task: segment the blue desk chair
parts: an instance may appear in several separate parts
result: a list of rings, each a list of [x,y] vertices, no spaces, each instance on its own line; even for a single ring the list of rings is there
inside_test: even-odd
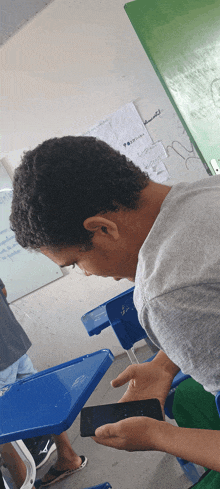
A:
[[[158,349],[148,337],[145,330],[141,326],[138,320],[137,312],[134,306],[133,299],[133,295],[134,287],[131,288],[83,315],[81,319],[86,329],[89,336],[98,335],[105,329],[110,326],[112,327],[121,345],[126,351],[131,362],[132,363],[139,363],[134,350],[133,345],[138,341],[144,339],[154,354]]]
[[[220,391],[219,391],[216,396],[215,399],[216,404],[219,416],[220,418]]]
[[[26,479],[21,489],[31,489],[34,483],[36,471],[33,459],[21,439],[29,438],[46,434],[59,434],[65,431],[69,428],[96,387],[112,363],[114,358],[110,350],[105,349],[88,355],[86,355],[23,379],[15,383],[5,386],[0,392],[0,444],[11,442],[25,463],[27,470]],[[111,485],[104,485],[102,489],[109,487]]]
[[[130,289],[99,306],[86,314],[82,317],[82,321],[89,335],[100,334],[103,329],[110,326],[112,327],[121,345],[126,351],[130,359],[131,363],[139,363],[134,351],[134,344],[141,339],[146,339],[151,349],[153,349],[151,340],[148,338],[146,333],[139,323],[137,313],[133,301],[133,295],[134,287]],[[172,411],[173,400],[176,388],[180,383],[190,377],[189,375],[185,375],[180,371],[173,380],[170,391],[165,404],[165,413],[170,419],[174,418]],[[197,469],[195,465],[187,461],[176,457],[183,470],[186,475],[193,484],[197,482],[201,474]],[[220,415],[220,393],[218,399],[219,413]],[[154,355],[145,361],[150,361],[156,356]]]
[[[89,336],[97,335],[101,333],[102,330],[110,326],[111,326],[106,309],[106,305],[107,305],[109,301],[107,301],[92,310],[83,315],[81,319],[86,329]],[[133,301],[133,295],[134,287],[133,287],[113,298],[114,302],[118,298],[123,298],[125,295],[125,300],[131,295]],[[145,336],[147,336],[146,334],[145,332]]]

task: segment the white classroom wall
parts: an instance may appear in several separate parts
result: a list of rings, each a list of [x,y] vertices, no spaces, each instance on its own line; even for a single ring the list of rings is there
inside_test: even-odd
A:
[[[69,134],[78,135],[85,132],[99,121],[129,102],[144,99],[150,102],[164,98],[164,91],[136,35],[124,10],[124,1],[120,0],[55,0],[31,21],[24,25],[2,48],[0,54],[3,106],[2,110],[1,149],[4,157],[7,152],[34,146],[46,139],[56,136],[60,137]],[[108,346],[115,355],[123,352],[110,328],[104,331],[101,335],[91,338],[87,334],[80,320],[82,314],[133,285],[125,280],[115,283],[112,278],[86,277],[76,270],[71,270],[62,278],[13,303],[12,309],[26,330],[33,344],[29,353],[37,368],[42,369]],[[13,171],[13,163],[9,171]]]
[[[86,131],[104,117],[113,112],[126,103],[145,96],[147,91],[155,99],[155,92],[162,89],[124,10],[124,1],[120,0],[87,0],[83,3],[79,0],[55,0],[12,37],[1,49],[1,59],[3,103],[2,152],[6,152],[29,146],[34,146],[46,138],[71,134],[77,135]]]

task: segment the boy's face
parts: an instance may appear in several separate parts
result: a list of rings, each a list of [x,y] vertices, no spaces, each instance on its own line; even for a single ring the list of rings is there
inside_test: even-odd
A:
[[[61,267],[76,265],[83,271],[86,276],[95,275],[105,277],[113,277],[116,281],[125,278],[131,281],[135,281],[135,276],[137,264],[137,255],[127,250],[117,242],[114,247],[110,249],[102,246],[96,245],[89,251],[81,251],[79,247],[75,246],[60,249],[59,251],[53,251],[43,247],[41,248],[41,252]]]

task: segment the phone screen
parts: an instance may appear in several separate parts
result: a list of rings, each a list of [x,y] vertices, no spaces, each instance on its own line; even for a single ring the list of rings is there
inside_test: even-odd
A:
[[[149,399],[147,400],[133,401],[129,402],[101,405],[96,406],[86,407],[81,410],[80,427],[80,433],[82,437],[91,436],[95,436],[95,430],[100,426],[110,423],[115,423],[123,419],[136,416],[144,416],[153,418],[162,421],[163,417],[161,408],[160,403],[158,399]]]

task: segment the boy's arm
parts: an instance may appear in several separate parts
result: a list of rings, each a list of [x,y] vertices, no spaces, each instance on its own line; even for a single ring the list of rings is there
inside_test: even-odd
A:
[[[94,440],[98,443],[107,446],[122,450],[131,451],[147,451],[152,450],[165,452],[216,471],[220,471],[220,435],[219,431],[206,430],[200,429],[193,429],[176,427],[165,421],[158,421],[153,419],[141,417],[133,417],[117,422],[119,423],[104,425],[96,430]]]

